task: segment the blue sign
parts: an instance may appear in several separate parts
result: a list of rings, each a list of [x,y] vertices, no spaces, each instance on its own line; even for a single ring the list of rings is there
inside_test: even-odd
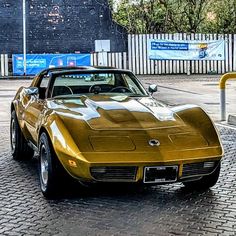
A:
[[[150,39],[148,42],[148,55],[150,60],[225,60],[225,40],[207,40],[203,41],[195,40],[166,40]]]
[[[153,41],[155,42],[151,42],[151,50],[189,50],[189,44],[187,43],[183,43],[167,42],[157,42]]]
[[[91,64],[91,55],[89,54],[27,54],[26,59],[26,74],[29,75],[34,75],[38,73],[42,70],[46,68],[51,68],[59,66],[90,66]],[[23,75],[24,73],[24,59],[23,54],[13,54],[12,58],[13,62],[13,75]]]

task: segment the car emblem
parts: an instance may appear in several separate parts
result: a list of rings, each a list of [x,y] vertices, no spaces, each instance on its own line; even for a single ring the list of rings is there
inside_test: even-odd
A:
[[[149,145],[152,146],[160,146],[160,142],[159,141],[155,139],[151,139],[149,142]]]

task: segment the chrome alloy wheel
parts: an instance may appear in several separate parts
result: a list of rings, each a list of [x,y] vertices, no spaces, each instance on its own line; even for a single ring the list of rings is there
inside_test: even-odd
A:
[[[45,147],[44,144],[42,144],[40,152],[40,168],[41,182],[42,190],[45,190],[47,188],[48,180],[48,165],[49,167],[48,161],[47,152]]]
[[[11,145],[12,151],[14,151],[16,146],[16,130],[14,129],[16,129],[15,125],[15,121],[13,118],[11,121]]]

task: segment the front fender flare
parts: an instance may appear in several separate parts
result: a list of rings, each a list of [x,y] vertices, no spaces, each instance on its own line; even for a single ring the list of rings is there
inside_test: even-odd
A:
[[[59,117],[55,114],[51,114],[53,115],[50,115],[45,124],[41,126],[38,137],[38,146],[39,148],[39,144],[40,134],[46,130],[47,134],[48,135],[51,142],[53,148],[58,159],[63,166],[69,174],[76,178],[80,177],[84,177],[88,176],[88,162],[83,156],[78,147],[75,143],[73,139],[60,117]],[[77,166],[71,166],[70,163],[72,161],[76,162]]]
[[[202,108],[194,105],[184,105],[186,106],[182,106],[176,107],[172,109],[184,122],[184,123],[189,125],[197,131],[201,133],[202,135],[208,142],[211,146],[220,146],[222,150],[222,154],[220,155],[223,155],[223,150],[219,134],[212,120]]]

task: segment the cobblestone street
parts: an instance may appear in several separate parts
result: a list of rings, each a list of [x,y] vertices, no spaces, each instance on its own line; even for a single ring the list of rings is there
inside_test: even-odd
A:
[[[1,127],[0,156],[0,235],[205,235],[236,235],[236,186],[235,182],[236,162],[236,147],[235,143],[236,131],[222,128],[220,130],[225,150],[225,157],[223,161],[223,167],[219,181],[215,187],[206,192],[188,192],[179,184],[141,188],[106,188],[83,188],[78,185],[70,186],[58,200],[45,200],[40,192],[37,171],[37,162],[36,158],[27,163],[13,161],[9,149],[9,142],[8,127]]]
[[[7,120],[8,112],[6,110],[5,121],[0,124],[0,235],[80,235],[164,235],[236,235],[236,151],[236,130],[218,126],[225,150],[225,156],[222,162],[222,169],[220,178],[215,187],[205,192],[189,192],[180,184],[146,187],[114,186],[95,186],[88,189],[77,184],[65,186],[64,194],[56,200],[45,200],[39,188],[39,183],[36,157],[28,162],[19,162],[12,160],[9,145],[9,129]],[[2,100],[3,104],[9,104],[9,100]]]
[[[236,0],[220,1],[194,0],[66,0],[1,0],[0,5],[0,206],[0,236],[236,236]]]

